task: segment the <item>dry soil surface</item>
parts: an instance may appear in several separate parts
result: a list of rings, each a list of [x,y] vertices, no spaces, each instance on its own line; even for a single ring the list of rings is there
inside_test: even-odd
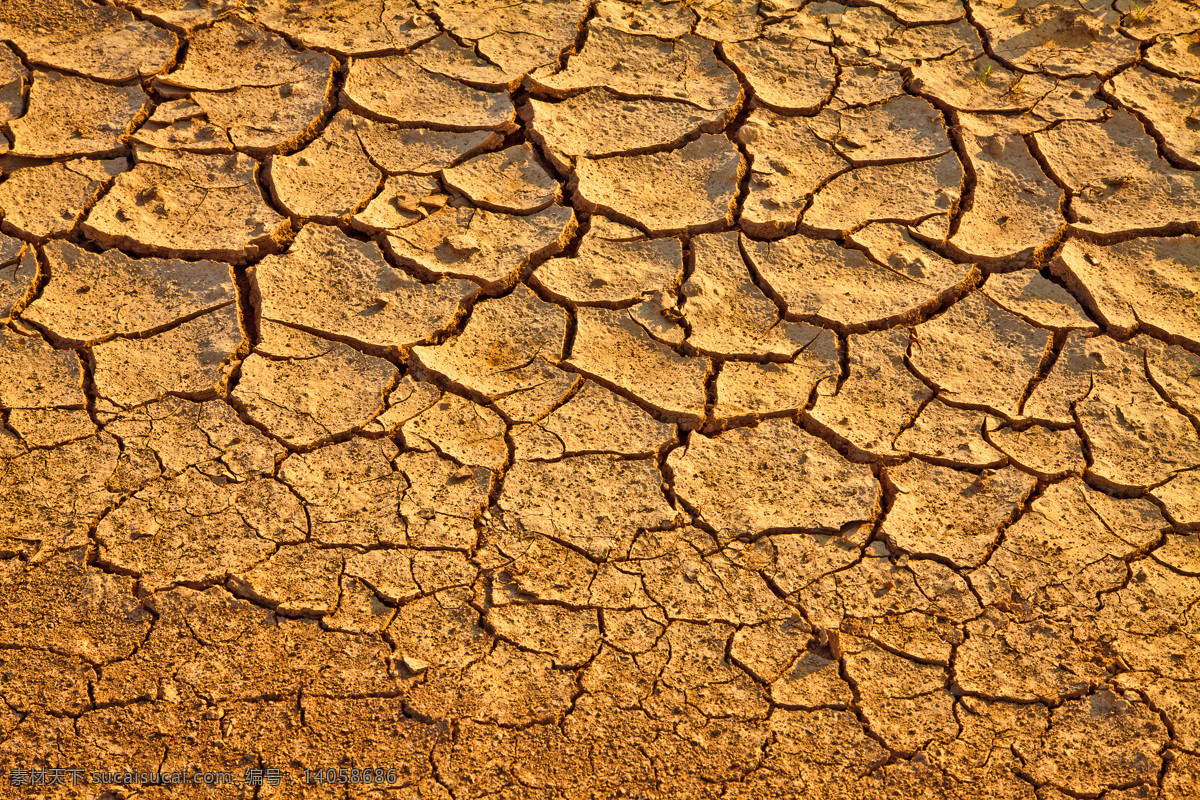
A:
[[[0,796],[50,798],[808,798],[1188,800],[1200,793],[1200,3],[1184,0],[541,0],[0,0]],[[228,773],[233,782],[213,787],[100,786],[93,772]]]

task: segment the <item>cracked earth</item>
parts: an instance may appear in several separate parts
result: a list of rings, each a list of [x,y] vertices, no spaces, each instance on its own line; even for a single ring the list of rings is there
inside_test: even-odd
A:
[[[847,5],[789,0],[5,0],[0,7],[0,751],[5,797],[757,798],[1188,799],[1200,793],[1200,3],[1175,0],[856,0]],[[286,769],[290,786],[12,788],[11,768],[157,771]],[[328,767],[395,769],[391,787],[298,784],[300,771]]]

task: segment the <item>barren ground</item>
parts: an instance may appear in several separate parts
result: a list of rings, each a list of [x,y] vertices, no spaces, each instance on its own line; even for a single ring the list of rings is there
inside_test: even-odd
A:
[[[849,6],[796,0],[0,0],[0,797],[289,798],[883,798],[1184,800],[1200,794],[1200,3],[1178,0],[854,0]],[[229,772],[235,783],[216,787],[29,785],[47,767],[99,772]],[[305,770],[346,768],[345,783],[305,783]],[[285,780],[246,784],[253,769],[279,769]]]

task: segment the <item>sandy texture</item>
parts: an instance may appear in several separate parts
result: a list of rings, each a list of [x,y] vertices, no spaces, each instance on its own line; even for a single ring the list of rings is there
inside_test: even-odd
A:
[[[1200,3],[1190,0],[71,0],[0,0],[0,780],[12,798],[301,800],[1195,800],[1200,788]],[[219,775],[215,786],[99,785],[92,772]]]

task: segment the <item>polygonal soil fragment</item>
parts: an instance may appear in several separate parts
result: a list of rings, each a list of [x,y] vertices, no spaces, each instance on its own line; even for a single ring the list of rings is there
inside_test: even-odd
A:
[[[84,0],[46,0],[37,4],[7,3],[0,11],[0,40],[13,41],[29,62],[84,75],[107,82],[119,82],[156,73],[167,67],[175,58],[177,43],[175,35],[136,18],[126,10],[93,4]]]
[[[304,53],[295,51],[285,39],[236,16],[231,16],[197,32],[190,37],[187,55],[180,68],[159,79],[160,83],[186,89],[209,91],[227,91],[246,86],[273,86],[302,82],[311,78],[314,71],[321,72],[332,60],[328,55],[312,52]]]
[[[892,161],[928,158],[948,153],[950,146],[942,116],[926,99],[905,95],[865,108],[827,109],[810,122],[814,133],[831,144],[852,164],[856,166]]]
[[[544,458],[549,460],[591,452],[599,452],[630,457],[636,456],[649,457],[674,438],[675,431],[672,426],[658,421],[631,402],[590,381],[586,381],[574,396],[531,428],[515,430],[514,437],[520,459]]]
[[[364,55],[382,51],[405,49],[437,35],[437,25],[411,0],[318,0],[301,4],[291,3],[286,0],[267,0],[256,7],[255,18],[264,26],[284,33],[304,46],[326,50],[342,55]]]
[[[25,92],[29,79],[29,73],[15,53],[5,45],[0,45],[0,124],[7,123],[21,115],[25,104]]]
[[[960,0],[879,0],[879,5],[902,22],[908,25],[951,22],[963,18],[964,12]]]
[[[0,263],[6,264],[0,267],[0,322],[7,322],[15,308],[29,299],[38,270],[35,250],[31,247],[23,247],[21,241],[0,235]]]
[[[408,486],[397,507],[407,522],[407,536],[409,547],[467,550],[478,546],[478,537],[473,523],[486,508],[493,483],[493,475],[489,470],[462,466],[436,453],[404,453],[395,459],[396,467],[406,479]],[[466,583],[463,579],[454,582],[446,574],[445,565],[431,567],[446,583]],[[418,567],[412,573],[420,578],[421,572]]]
[[[1200,529],[1200,476],[1200,472],[1194,470],[1177,474],[1165,484],[1155,488],[1152,494],[1163,503],[1167,514],[1180,525],[1193,529]]]
[[[723,44],[724,54],[750,85],[756,99],[771,110],[782,113],[807,114],[815,112],[831,93],[837,68],[828,47],[800,38],[791,39],[779,34],[749,41]]]
[[[230,17],[193,35],[183,67],[160,79],[169,92],[172,87],[195,90],[191,98],[203,108],[210,121],[229,131],[235,145],[255,153],[265,153],[294,144],[314,130],[327,104],[335,62],[329,55],[310,51],[297,52],[283,39],[237,17]]]
[[[703,135],[676,151],[639,156],[617,156],[598,160],[581,158],[577,166],[579,194],[589,211],[598,210],[642,227],[652,234],[714,229],[732,224],[737,197],[738,183],[747,167],[736,147],[725,136]]]
[[[520,214],[527,214],[544,209],[559,198],[560,190],[558,183],[539,164],[531,145],[527,144],[477,156],[443,171],[443,179],[448,186],[460,192],[476,205],[492,211]]]
[[[174,476],[193,466],[206,475],[242,480],[258,475],[268,475],[274,472],[276,458],[284,454],[284,448],[241,420],[230,406],[221,401],[195,402],[168,396],[160,401],[141,406],[121,414],[104,428],[119,437],[128,450],[151,451],[166,476]]]
[[[1029,511],[1006,529],[1004,539],[982,567],[970,575],[971,581],[986,603],[1010,603],[1030,616],[1045,612],[1065,620],[1085,609],[1097,610],[1103,593],[1121,587],[1129,576],[1126,559],[1155,545],[1167,524],[1156,507],[1145,499],[1112,499],[1074,477],[1048,487],[1033,503]]]
[[[396,122],[408,127],[428,126],[457,131],[488,129],[503,129],[515,119],[515,110],[507,94],[481,91],[449,78],[425,71],[408,56],[386,56],[353,60],[342,94],[343,101],[356,111],[375,118]]]
[[[511,91],[518,85],[521,74],[508,71],[480,57],[473,47],[461,45],[446,33],[442,33],[410,53],[413,61],[424,70],[489,91]]]
[[[319,339],[294,331],[291,335],[305,349],[293,356],[264,356],[262,344],[242,363],[240,380],[233,392],[234,399],[244,406],[250,417],[264,426],[273,434],[296,446],[308,445],[364,426],[382,411],[385,394],[395,379],[396,369],[392,364],[337,343]],[[267,350],[278,347],[276,339],[264,337]]]
[[[0,185],[0,215],[4,216],[0,227],[7,231],[38,241],[68,234],[116,175],[127,169],[129,165],[125,158],[99,161],[85,160],[58,162],[16,170]]]
[[[1131,670],[1154,672],[1172,680],[1195,681],[1197,677],[1195,665],[1197,620],[1195,611],[1198,598],[1197,582],[1192,579],[1180,580],[1180,573],[1151,557],[1131,563],[1131,579],[1121,588],[1104,598],[1097,624],[1114,633],[1114,648]]]
[[[530,99],[530,137],[548,149],[557,166],[565,168],[579,156],[598,158],[614,155],[629,154],[681,144],[684,138],[698,132],[716,133],[726,120],[727,113],[723,111],[706,111],[684,102],[649,99],[623,98],[603,89],[595,89],[555,102]]]
[[[213,587],[201,592],[181,587],[155,595],[149,602],[157,617],[153,632],[134,657],[107,670],[96,694],[106,701],[127,697],[147,683],[177,694],[196,692],[224,703],[240,699],[257,700],[262,691],[285,693],[306,689],[315,693],[352,693],[356,684],[371,692],[388,692],[396,686],[386,669],[386,644],[374,638],[324,631],[315,620],[290,619],[231,595],[225,588]]]
[[[681,698],[701,713],[743,720],[764,718],[768,709],[764,689],[723,656],[734,629],[731,624],[720,622],[698,624],[680,621],[672,624],[664,636],[670,652],[661,680],[664,686],[681,694]]]
[[[1004,455],[982,437],[987,415],[981,412],[954,408],[935,399],[926,404],[918,413],[910,426],[906,428],[896,437],[893,446],[897,451],[908,451],[932,462],[949,466],[996,467],[1003,465]]]
[[[1200,65],[1196,62],[1195,54],[1200,43],[1200,30],[1184,34],[1163,36],[1146,51],[1146,63],[1177,77],[1192,80],[1200,80]]]
[[[1200,169],[1200,87],[1193,82],[1178,80],[1150,72],[1140,67],[1123,71],[1109,80],[1105,88],[1126,108],[1140,115],[1164,141],[1164,152],[1191,169]]]
[[[412,601],[398,610],[388,629],[402,658],[415,665],[419,662],[430,665],[434,670],[468,662],[481,657],[490,647],[491,639],[479,624],[479,614],[466,603],[471,594],[460,590],[450,590]]]
[[[224,385],[232,370],[235,353],[243,344],[237,305],[230,304],[145,338],[121,336],[93,347],[96,391],[103,398],[119,406],[127,407],[163,397],[169,392],[192,394],[211,394]]]
[[[806,323],[783,322],[779,308],[755,285],[742,259],[736,231],[721,234],[701,235],[691,240],[695,267],[687,282],[681,286],[679,293],[683,299],[682,312],[689,325],[688,343],[702,352],[724,356],[781,356],[789,359],[808,346],[821,332]]]
[[[1197,219],[1196,208],[1200,199],[1200,175],[1174,168],[1158,155],[1155,143],[1132,114],[1119,110],[1105,123],[1066,122],[1048,131],[1033,135],[1053,175],[1074,193],[1069,202],[1069,219],[1073,227],[1083,231],[1106,234],[1128,231],[1144,232],[1174,227]]]
[[[1042,71],[1059,76],[1105,74],[1136,59],[1138,51],[1136,42],[1121,35],[1116,26],[1120,24],[1121,15],[1103,0],[1085,0],[1077,3],[1064,0],[1020,0],[1016,3],[1005,3],[998,0],[982,0],[972,6],[973,17],[988,34],[997,56],[1029,71]]]
[[[830,572],[800,588],[795,599],[805,608],[814,627],[825,629],[821,638],[834,654],[842,650],[839,628],[848,634],[869,638],[884,648],[902,657],[943,665],[948,663],[954,644],[962,642],[962,634],[957,625],[979,616],[980,607],[966,580],[951,568],[930,560],[892,559],[883,541],[868,546],[849,568]],[[802,574],[805,566],[792,563],[776,581],[792,586],[796,580],[789,573],[799,565]]]
[[[456,161],[492,147],[501,142],[500,134],[490,131],[455,132],[403,127],[396,123],[379,122],[366,118],[357,118],[356,125],[358,136],[371,160],[388,174],[411,173],[421,175],[433,175]]]
[[[816,387],[823,382],[833,384],[840,372],[837,338],[829,331],[813,327],[810,331],[813,337],[810,343],[788,363],[728,361],[721,365],[716,384],[717,398],[712,413],[719,420],[748,417],[803,409],[807,407]]]
[[[27,250],[34,250],[16,237],[4,235],[0,235],[0,265],[10,265],[20,260]]]
[[[788,318],[820,320],[828,324],[859,327],[871,322],[884,321],[893,323],[910,320],[914,313],[943,299],[949,293],[959,290],[978,273],[970,265],[956,264],[920,246],[900,226],[872,225],[855,234],[851,240],[865,247],[867,251],[842,247],[832,240],[811,238],[801,234],[774,241],[762,242],[742,239],[748,259],[764,282],[783,301]]]
[[[133,9],[140,15],[170,29],[187,33],[211,23],[244,5],[244,0],[205,0],[201,2],[194,0],[120,0],[118,5]]]
[[[22,648],[18,651],[10,651],[0,655],[0,663],[5,667],[7,677],[2,696],[5,703],[14,711],[25,715],[35,711],[54,714],[82,714],[89,708],[88,685],[95,680],[96,672],[79,656],[64,656],[60,654]]]
[[[153,114],[131,137],[133,144],[155,149],[180,150],[203,153],[232,153],[233,146],[226,131],[210,123],[203,108],[191,100],[182,99],[164,102],[157,106]]]
[[[28,444],[7,429],[0,432],[0,463],[4,464],[0,478],[0,489],[7,501],[0,509],[0,552],[42,560],[48,554],[65,549],[82,548],[88,543],[88,531],[109,508],[116,497],[107,486],[119,469],[120,447],[111,437],[91,434],[82,429],[72,433],[65,442],[61,436],[44,439],[34,435]],[[10,407],[18,405],[6,392],[1,402]],[[19,412],[14,409],[10,414],[9,428]],[[13,347],[11,340],[0,340],[6,349]],[[70,481],[62,481],[63,474],[76,476]]]
[[[738,129],[736,135],[737,141],[745,145],[751,157],[749,189],[739,220],[741,227],[753,236],[774,237],[794,232],[800,214],[811,195],[833,176],[847,169],[847,164],[830,143],[823,141],[812,131],[810,119],[802,117],[780,116],[766,110],[756,109]]]
[[[97,203],[81,227],[89,237],[106,247],[122,247],[139,253],[188,258],[212,258],[239,263],[257,255],[262,249],[273,249],[289,223],[266,204],[255,180],[257,162],[244,155],[201,155],[166,151],[145,155],[132,171],[120,174],[111,191]]]
[[[461,661],[437,673],[409,696],[412,709],[423,716],[448,713],[457,717],[506,726],[553,723],[571,707],[576,687],[571,672],[555,668],[550,656],[524,652],[501,640],[481,658]]]
[[[1200,26],[1200,11],[1193,2],[1178,3],[1161,0],[1150,0],[1144,6],[1132,0],[1116,0],[1112,6],[1122,14],[1122,29],[1128,35],[1140,41],[1155,41],[1161,36],[1166,37],[1173,33],[1195,30]]]
[[[1021,764],[1011,750],[1015,742],[1035,738],[1046,731],[1048,713],[1044,706],[964,696],[958,699],[955,708],[956,716],[961,722],[961,729],[956,740],[930,758],[938,767],[967,785],[988,787],[987,791],[996,797],[1014,798],[1033,797],[1032,790],[1016,773]]]
[[[838,386],[828,382],[819,385],[817,404],[810,413],[813,419],[860,450],[890,455],[896,437],[933,393],[905,368],[904,357],[910,342],[909,332],[901,328],[877,333],[848,336],[849,358],[849,376]]]
[[[150,100],[138,85],[120,87],[103,84],[79,77],[34,70],[26,114],[8,124],[14,135],[13,154],[45,158],[86,155],[114,155],[147,113]]]
[[[759,3],[755,0],[698,0],[690,6],[698,17],[694,32],[699,36],[719,42],[734,42],[755,39],[760,35],[763,23],[763,19],[759,12]]]
[[[311,224],[303,227],[287,253],[265,258],[251,270],[252,290],[258,299],[261,318],[304,328],[336,338],[351,339],[366,345],[406,348],[445,329],[456,319],[462,301],[476,293],[475,285],[465,281],[447,279],[424,285],[386,263],[376,243],[354,240],[335,228]]]
[[[778,634],[789,625],[801,639],[799,643],[802,647],[809,632],[808,627],[795,611],[774,595],[758,571],[772,557],[765,542],[745,547],[739,542],[721,549],[709,534],[690,525],[671,530],[649,533],[639,538],[630,551],[630,568],[641,574],[649,596],[662,606],[668,620],[682,619],[698,623],[721,621],[736,625],[758,625],[765,622],[775,622],[783,624],[766,626]],[[734,640],[748,646],[757,638],[774,638],[767,631],[743,629]]]
[[[472,279],[494,292],[512,285],[523,270],[532,262],[560,252],[565,248],[576,227],[574,212],[558,204],[528,215],[503,214],[463,205],[446,205],[427,217],[405,227],[388,231],[384,244],[390,254],[403,263],[425,273]]]
[[[1154,486],[1181,472],[1200,466],[1200,437],[1191,419],[1178,411],[1148,380],[1145,364],[1146,354],[1138,338],[1127,344],[1104,337],[1085,339],[1073,332],[1049,375],[1035,388],[1023,412],[1028,416],[1053,422],[1068,422],[1078,418],[1091,452],[1089,473],[1109,484],[1129,488]]]
[[[525,529],[579,549],[593,558],[604,559],[625,555],[639,530],[665,528],[676,520],[676,512],[668,506],[660,488],[662,479],[653,461],[628,461],[602,455],[585,455],[554,462],[518,462],[506,475],[504,493],[498,502],[501,507],[517,515]]]
[[[337,551],[316,547],[307,543],[290,546],[282,546],[261,562],[227,579],[227,587],[234,594],[292,617],[322,617],[332,612],[337,604],[339,593],[339,579],[343,570],[343,558]]]
[[[22,317],[50,329],[56,336],[75,344],[94,343],[112,336],[145,334],[168,326],[172,323],[232,304],[237,298],[228,266],[208,261],[191,262],[153,258],[133,259],[114,249],[97,255],[67,242],[53,242],[42,248],[51,276],[38,298],[25,309]]]
[[[894,17],[877,7],[839,7],[835,4],[831,6],[817,6],[809,12],[813,16],[828,15],[830,11],[841,11],[835,16],[826,16],[824,21],[843,46],[842,51],[852,63],[862,63],[898,71],[929,60],[938,60],[959,55],[978,56],[984,54],[978,31],[967,21],[962,19],[948,24],[898,26]],[[893,35],[897,29],[905,29],[905,36]],[[826,33],[821,39],[830,38]]]
[[[1076,299],[1066,290],[1030,269],[1015,272],[991,274],[981,292],[1000,307],[1027,320],[1040,327],[1056,330],[1078,330],[1095,333],[1099,328],[1086,315]],[[1075,239],[1070,244],[1079,244]]]
[[[633,2],[626,0],[601,0],[596,5],[595,23],[631,34],[650,35],[663,39],[676,39],[689,33],[695,19],[690,8],[680,3],[658,0],[637,0]]]
[[[1079,437],[1073,428],[1059,430],[1036,425],[1020,430],[1008,427],[996,427],[1001,421],[989,417],[987,438],[992,444],[1006,455],[1013,464],[1040,477],[1047,478],[1063,476],[1069,473],[1081,474],[1086,466]]]
[[[953,710],[954,700],[945,686],[946,674],[943,668],[937,665],[916,662],[883,649],[869,640],[847,636],[844,641],[846,673],[856,686],[864,716],[889,747],[904,752],[911,752],[951,741],[957,733],[958,725]]]
[[[192,97],[213,124],[226,131],[229,138],[238,149],[259,156],[294,148],[316,132],[331,101],[333,66],[324,67],[322,72],[314,68],[312,77],[305,81],[264,87],[248,86],[225,92],[194,92]]]
[[[511,4],[503,0],[431,0],[430,6],[443,25],[458,37],[475,43],[480,53],[492,63],[511,74],[520,75],[543,65],[556,63],[560,53],[571,47],[587,14],[588,6],[583,0],[559,0],[533,5]]]
[[[413,347],[412,359],[425,369],[438,374],[469,393],[494,401],[500,409],[514,419],[537,418],[560,400],[572,382],[571,376],[555,367],[561,357],[566,326],[566,315],[562,309],[542,301],[522,284],[504,298],[482,302],[475,307],[463,332],[443,345]]]
[[[415,224],[446,205],[448,199],[437,179],[432,176],[405,174],[386,178],[380,190],[361,212],[354,215],[350,221],[352,227],[368,234],[393,230]]]
[[[1050,730],[1038,744],[1018,745],[1017,754],[1022,757],[1034,780],[1063,788],[1073,793],[1097,795],[1109,787],[1154,784],[1163,763],[1159,754],[1169,735],[1157,711],[1138,701],[1117,694],[1107,687],[1090,696],[1070,701],[1051,711]]]
[[[914,89],[937,99],[967,114],[988,114],[987,121],[1014,134],[1045,130],[1052,121],[1063,119],[1102,119],[1104,103],[1093,98],[1100,80],[1092,78],[1075,79],[1077,84],[1089,86],[1086,97],[1077,89],[1062,90],[1067,82],[1056,82],[1040,73],[1010,72],[999,63],[982,54],[961,54],[934,61],[925,61],[912,67]],[[1009,115],[1015,112],[1026,112],[1019,115]]]
[[[530,278],[531,284],[570,304],[601,305],[634,303],[674,285],[683,269],[681,241],[673,238],[648,240],[639,230],[613,222],[602,216],[594,216],[588,231],[583,235],[575,256],[550,259],[537,268]]]
[[[998,471],[979,474],[958,471],[914,460],[887,470],[887,478],[898,492],[881,529],[891,543],[903,550],[916,555],[931,555],[947,559],[962,567],[978,566],[986,557],[1006,525],[1016,517],[1035,485],[1034,478],[1010,467]]]
[[[880,488],[868,466],[848,463],[830,446],[803,430],[790,420],[764,420],[755,428],[736,428],[711,438],[693,433],[684,448],[673,450],[667,459],[676,493],[698,511],[705,521],[716,528],[724,541],[740,538],[754,538],[773,529],[816,528],[835,530],[851,522],[871,520],[878,511]]]
[[[0,640],[7,649],[25,649],[34,630],[40,631],[41,646],[53,652],[82,658],[92,663],[109,663],[128,658],[145,638],[153,623],[153,616],[139,602],[132,589],[134,580],[126,576],[108,574],[89,568],[84,562],[86,553],[82,549],[43,564],[14,563],[3,571],[3,589],[11,609],[0,624]],[[96,616],[80,612],[89,607],[96,609]]]
[[[436,451],[464,463],[498,470],[508,461],[508,448],[505,440],[506,424],[495,411],[454,394],[442,391],[432,384],[416,381],[407,375],[388,397],[388,408],[378,421],[387,428],[400,430],[407,448],[427,452]]]
[[[1018,122],[1014,132],[1034,132],[1048,128],[1053,123],[1064,120],[1101,122],[1108,118],[1112,107],[1099,96],[1102,81],[1098,78],[1076,78],[1055,81],[1054,87],[1046,94],[1040,98],[1032,110],[1033,118],[1025,122]],[[1001,123],[998,127],[1002,129],[1007,127],[999,117],[993,117],[988,121]]]
[[[742,91],[733,72],[715,57],[712,43],[692,36],[684,36],[669,43],[650,37],[636,36],[594,23],[582,50],[570,59],[565,70],[550,75],[549,70],[541,70],[528,77],[533,88],[556,97],[565,97],[581,89],[602,88],[626,97],[686,101],[706,110],[725,112],[740,103]]]
[[[494,606],[487,611],[486,618],[490,628],[494,628],[497,635],[513,641],[524,649],[551,656],[554,664],[561,667],[578,668],[586,665],[596,654],[599,648],[601,635],[597,611],[593,609],[567,609],[557,605],[516,603]]]
[[[880,103],[906,94],[902,76],[898,73],[870,63],[852,63],[843,65],[835,103],[840,106],[867,106]]]
[[[1152,384],[1176,408],[1195,419],[1200,418],[1200,387],[1194,379],[1200,375],[1200,355],[1176,345],[1168,345],[1142,334],[1131,341],[1146,352],[1147,374]]]
[[[1026,388],[1037,372],[1051,345],[1050,332],[1035,328],[976,293],[956,303],[941,315],[916,327],[916,341],[912,350],[912,362],[915,369],[953,401],[987,408],[1008,417],[1016,416]]]
[[[240,485],[209,478],[191,467],[176,478],[156,480],[106,517],[96,530],[102,561],[139,576],[146,586],[160,589],[181,582],[223,581],[228,574],[250,569],[274,552],[279,544],[304,540],[308,525],[300,501],[279,482],[265,478]]]
[[[989,606],[979,619],[968,622],[966,641],[959,646],[955,682],[961,689],[974,695],[997,697],[1020,702],[1056,702],[1086,691],[1107,675],[1101,665],[1093,661],[1090,648],[1075,641],[1069,626],[1051,619],[1020,620]]]
[[[1066,224],[1058,210],[1065,194],[1042,171],[1022,137],[1002,133],[978,134],[965,123],[960,135],[976,181],[969,206],[961,215],[958,229],[948,242],[962,257],[981,260],[1000,259],[1026,259],[1046,246]]]
[[[759,680],[770,684],[771,697],[776,703],[786,706],[815,707],[848,705],[852,697],[850,687],[839,675],[839,663],[806,648],[810,640],[808,627],[798,618],[779,621],[771,621],[755,627],[741,628],[734,636],[731,654],[737,663]]]
[[[684,422],[697,422],[703,417],[705,405],[705,381],[710,367],[707,359],[682,356],[666,345],[651,338],[647,331],[633,319],[628,311],[585,307],[577,310],[577,326],[574,345],[566,364],[588,377],[627,392],[659,412]]]
[[[406,543],[406,522],[398,511],[398,500],[408,487],[402,474],[395,471],[391,462],[399,452],[389,440],[371,441],[356,438],[307,453],[297,454],[284,460],[278,476],[303,499],[311,522],[313,539],[323,545],[402,545]]]
[[[316,140],[292,156],[272,156],[267,174],[273,196],[288,214],[295,217],[308,218],[332,224],[360,209],[379,185],[381,175],[367,156],[356,132],[356,117],[342,110],[331,120]]]
[[[1195,299],[1200,290],[1200,238],[1188,235],[1166,238],[1138,238],[1108,246],[1093,244],[1075,238],[1069,239],[1050,269],[1067,282],[1107,326],[1120,334],[1132,334],[1140,325],[1146,325],[1171,337],[1179,337],[1200,346],[1200,310]]]
[[[50,407],[84,407],[84,402],[79,358],[74,352],[54,349],[39,338],[19,335],[7,329],[0,330],[0,406],[10,409]]]
[[[810,207],[804,212],[803,223],[816,229],[838,233],[851,230],[871,221],[889,221],[916,225],[927,222],[932,231],[944,235],[951,212],[958,202],[964,172],[961,164],[953,152],[935,159],[878,166],[864,166],[839,175],[818,191]]]
[[[1197,717],[1197,687],[1193,681],[1178,681],[1162,677],[1152,672],[1131,672],[1117,677],[1116,686],[1134,696],[1135,692],[1147,698],[1156,713],[1167,718],[1173,729],[1173,740],[1181,747],[1193,748],[1200,743],[1200,721]]]

